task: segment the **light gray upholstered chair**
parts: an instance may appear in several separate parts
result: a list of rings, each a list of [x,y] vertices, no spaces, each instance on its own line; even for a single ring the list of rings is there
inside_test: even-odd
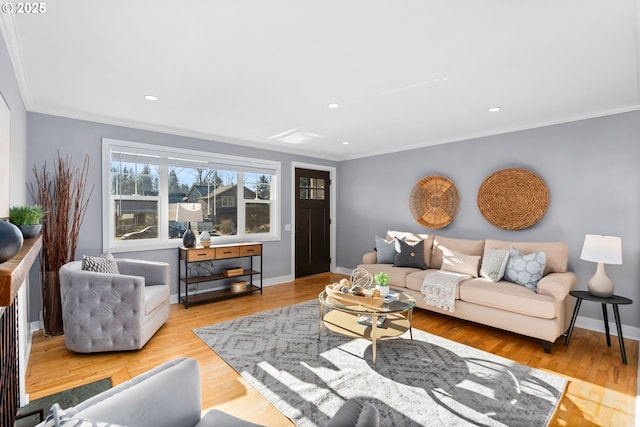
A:
[[[200,371],[197,361],[191,358],[179,358],[164,363],[151,370],[101,393],[71,408],[64,408],[65,416],[71,418],[114,423],[118,425],[137,427],[262,427],[216,409],[209,410],[203,415],[201,408],[202,397]],[[373,405],[349,398],[330,421],[327,427],[379,427],[378,411]],[[41,423],[38,427],[42,427],[45,423]]]
[[[83,353],[141,349],[165,322],[169,316],[170,293],[169,276],[169,267],[167,263],[127,259],[116,259],[120,274],[112,274],[82,271],[82,261],[73,261],[63,266],[59,272],[60,278],[63,322],[66,347],[73,351]]]

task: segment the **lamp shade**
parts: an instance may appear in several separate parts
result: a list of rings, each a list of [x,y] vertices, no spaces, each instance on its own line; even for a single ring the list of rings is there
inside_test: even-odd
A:
[[[613,236],[594,235],[588,234],[585,238],[580,258],[584,260],[594,262],[606,264],[622,264],[622,259],[621,238]]]
[[[176,213],[176,221],[181,222],[199,222],[203,221],[202,207],[200,203],[178,203]]]

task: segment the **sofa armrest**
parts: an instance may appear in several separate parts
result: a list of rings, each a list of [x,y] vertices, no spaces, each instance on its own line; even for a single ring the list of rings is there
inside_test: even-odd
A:
[[[200,373],[196,359],[180,358],[165,363],[128,381],[95,396],[83,402],[71,409],[72,415],[82,418],[137,427],[160,427],[193,426],[201,419],[201,396]]]
[[[157,262],[132,259],[116,259],[116,260],[120,274],[144,277],[146,286],[159,285],[169,285],[169,264],[164,262]]]
[[[364,253],[362,263],[365,264],[376,264],[377,262],[377,253],[375,252]]]
[[[565,272],[563,273],[551,273],[546,275],[539,281],[537,290],[539,294],[551,296],[556,300],[560,301],[564,300],[571,290],[575,289],[577,285],[577,275],[572,272]]]

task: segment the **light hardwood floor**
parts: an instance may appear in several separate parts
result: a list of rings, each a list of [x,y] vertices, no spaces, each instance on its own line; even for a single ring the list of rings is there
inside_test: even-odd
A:
[[[291,422],[247,384],[241,377],[192,333],[192,329],[266,310],[297,303],[316,298],[325,284],[346,276],[327,273],[298,280],[294,282],[264,288],[264,293],[190,307],[186,311],[182,305],[172,305],[169,320],[141,351],[98,354],[77,354],[66,350],[63,337],[44,338],[39,332],[35,334],[27,369],[26,388],[32,400],[63,390],[107,377],[118,383],[148,370],[167,360],[182,356],[196,358],[200,363],[203,391],[203,409],[215,407],[249,420],[271,426],[293,426]],[[607,347],[604,334],[575,328],[569,348],[565,349],[563,336],[554,344],[551,354],[545,354],[540,343],[532,339],[417,309],[413,317],[414,327],[527,365],[564,376],[570,383],[552,425],[563,426],[633,426],[634,419],[638,366],[638,341],[625,340],[628,364],[623,366],[616,338],[612,339],[612,347]]]

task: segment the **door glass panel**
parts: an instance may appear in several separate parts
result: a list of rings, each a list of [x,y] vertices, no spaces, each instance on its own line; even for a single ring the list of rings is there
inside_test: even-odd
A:
[[[299,199],[310,200],[324,200],[325,196],[325,180],[317,178],[302,177],[299,181],[300,191]]]

